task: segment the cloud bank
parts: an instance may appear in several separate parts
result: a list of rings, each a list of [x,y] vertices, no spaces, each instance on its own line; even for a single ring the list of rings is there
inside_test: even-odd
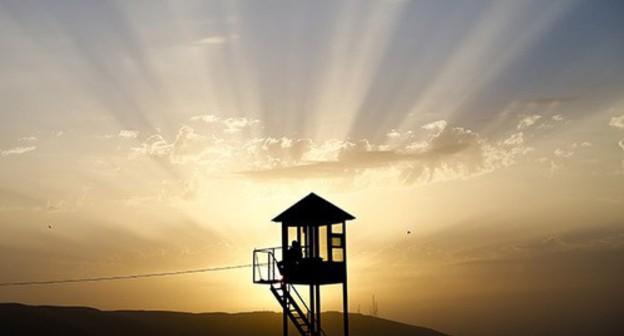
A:
[[[317,141],[308,138],[274,137],[240,137],[237,133],[262,129],[261,121],[245,118],[222,118],[211,115],[191,117],[189,125],[181,125],[175,138],[167,139],[163,134],[154,134],[145,138],[141,145],[129,149],[133,158],[149,157],[153,159],[163,160],[173,165],[195,164],[219,173],[235,173],[257,181],[266,180],[303,180],[323,178],[336,179],[340,178],[363,183],[372,179],[392,183],[412,185],[446,180],[467,178],[490,172],[498,168],[514,164],[518,158],[533,149],[525,144],[526,135],[522,132],[512,133],[501,139],[487,139],[472,130],[450,125],[445,119],[427,123],[419,128],[401,133],[391,129],[388,137],[394,143],[372,142],[367,139],[332,139]]]
[[[6,157],[13,156],[21,155],[35,150],[38,147],[34,146],[21,146],[13,148],[5,150],[4,150],[0,153],[2,157]]]
[[[618,128],[624,130],[624,115],[617,117],[612,117],[609,123],[610,126]]]

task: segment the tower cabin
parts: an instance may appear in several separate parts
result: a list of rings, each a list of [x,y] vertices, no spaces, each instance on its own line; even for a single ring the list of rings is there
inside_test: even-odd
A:
[[[301,336],[315,336],[326,335],[321,327],[321,304],[320,285],[343,284],[343,315],[344,335],[348,335],[348,303],[346,255],[346,222],[356,218],[316,194],[311,193],[271,220],[281,224],[281,246],[254,250],[253,265],[253,281],[257,284],[268,284],[273,294],[283,309],[283,335],[288,336],[288,319],[292,323]],[[309,292],[306,301],[301,297],[294,285],[308,286]]]

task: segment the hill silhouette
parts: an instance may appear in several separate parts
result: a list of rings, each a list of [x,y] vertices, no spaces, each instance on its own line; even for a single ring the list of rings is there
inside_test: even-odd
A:
[[[10,303],[0,304],[0,336],[35,335],[87,335],[91,336],[108,335],[124,336],[129,335],[178,335],[183,336],[206,335],[273,336],[281,334],[281,314],[275,312],[225,313],[189,313],[162,311],[103,311],[92,308],[80,307],[34,306]],[[397,336],[444,336],[444,334],[428,328],[409,325],[388,320],[359,314],[350,314],[350,334],[356,336],[390,335]],[[322,315],[324,329],[328,335],[341,335],[341,314],[336,312],[327,312]],[[293,329],[291,335],[297,335]]]

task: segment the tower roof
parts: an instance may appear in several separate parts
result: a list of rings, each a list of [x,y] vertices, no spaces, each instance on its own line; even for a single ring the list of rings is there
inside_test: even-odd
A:
[[[338,223],[349,220],[355,219],[356,218],[328,201],[313,193],[311,193],[284,211],[276,217],[271,220],[275,222],[282,222],[296,224],[299,226],[305,226]]]

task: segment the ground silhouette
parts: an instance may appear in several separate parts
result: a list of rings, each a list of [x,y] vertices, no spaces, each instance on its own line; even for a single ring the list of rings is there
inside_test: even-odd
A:
[[[103,311],[91,308],[81,307],[32,306],[10,303],[0,304],[0,336],[35,335],[87,335],[91,336],[110,335],[124,336],[129,335],[177,335],[182,336],[207,335],[272,336],[281,334],[282,313],[271,312],[229,313],[201,313],[197,314],[163,311]],[[444,334],[428,328],[409,325],[360,314],[350,314],[351,335],[356,336],[390,335],[397,336],[444,336]],[[324,329],[327,335],[342,335],[342,321],[341,314],[337,312],[327,312],[322,315]],[[289,335],[298,335],[292,330]]]

